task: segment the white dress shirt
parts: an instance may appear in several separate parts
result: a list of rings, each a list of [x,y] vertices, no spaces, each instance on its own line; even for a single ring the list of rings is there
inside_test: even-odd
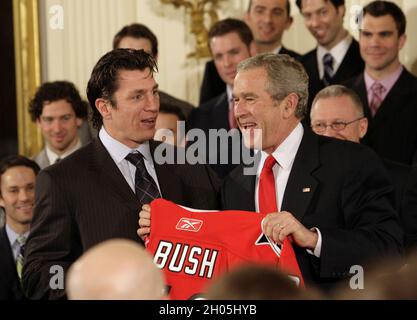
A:
[[[99,133],[99,138],[117,166],[128,184],[134,193],[135,191],[135,179],[136,167],[127,160],[125,159],[128,154],[137,151],[143,155],[144,159],[145,166],[147,171],[151,176],[154,180],[157,186],[160,193],[161,194],[160,188],[150,150],[149,143],[147,142],[140,145],[135,149],[131,149],[131,148],[123,144],[109,135],[103,126]]]
[[[283,198],[290,173],[304,133],[303,127],[300,122],[290,134],[278,147],[272,154],[272,155],[278,163],[272,168],[274,174],[276,195],[276,199],[278,206],[278,210],[281,211]],[[261,159],[258,165],[256,177],[255,192],[255,208],[258,213],[259,211],[259,202],[258,198],[259,194],[259,179],[268,154],[261,150]],[[320,257],[322,239],[320,231],[316,228],[315,228],[318,234],[318,241],[314,252],[307,250],[310,254],[314,254],[315,256]]]
[[[67,150],[67,151],[60,155],[57,154],[53,151],[51,149],[47,144],[45,148],[46,150],[46,154],[48,158],[50,164],[54,164],[58,158],[63,159],[77,150],[82,146],[80,139],[78,139],[77,143],[71,148]]]
[[[319,71],[319,75],[320,79],[323,79],[324,73],[323,58],[325,54],[330,53],[333,58],[333,75],[336,73],[342,62],[352,42],[352,38],[349,33],[346,38],[341,41],[329,51],[324,47],[319,45],[317,49],[317,62]]]

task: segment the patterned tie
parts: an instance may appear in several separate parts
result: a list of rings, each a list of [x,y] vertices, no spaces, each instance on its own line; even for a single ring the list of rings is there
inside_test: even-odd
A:
[[[332,83],[332,79],[334,74],[333,69],[333,65],[334,59],[330,53],[326,53],[323,57],[323,63],[324,71],[324,75],[322,80],[324,85],[327,86],[328,86]]]
[[[24,260],[24,246],[26,241],[26,237],[22,235],[20,235],[16,240],[20,247],[20,249],[16,259],[16,268],[19,279],[21,279],[22,273],[23,264]]]
[[[135,192],[138,199],[141,204],[148,204],[156,198],[161,198],[161,196],[157,186],[154,180],[150,175],[146,169],[142,153],[135,152],[130,154],[126,156],[126,159],[136,167],[135,180]]]
[[[372,99],[370,105],[371,112],[373,117],[374,117],[376,113],[382,102],[382,97],[386,90],[386,89],[382,84],[378,82],[374,82],[374,83],[371,87],[372,95]]]
[[[234,108],[234,101],[232,98],[229,102],[229,111],[228,115],[229,125],[230,129],[234,129],[237,128],[237,122],[235,117]]]
[[[269,155],[266,160],[259,179],[259,208],[261,213],[270,213],[279,211],[276,199],[275,179],[272,168],[277,163],[275,159],[272,155]],[[286,237],[281,247],[281,252],[279,260],[279,267],[290,275],[295,276],[300,281],[299,284],[302,288],[304,285],[304,281],[292,244],[288,238]]]

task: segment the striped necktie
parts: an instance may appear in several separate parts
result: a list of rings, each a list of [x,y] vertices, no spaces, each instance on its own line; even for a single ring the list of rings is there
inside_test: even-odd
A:
[[[154,180],[148,172],[145,166],[144,159],[142,154],[138,152],[127,154],[126,159],[127,160],[136,167],[135,180],[135,192],[138,199],[141,204],[148,204],[156,198],[162,198],[157,185]]]
[[[20,249],[16,259],[16,268],[19,279],[21,279],[22,275],[22,271],[24,259],[24,248],[26,240],[26,237],[22,235],[20,235],[16,240],[20,247]]]
[[[322,81],[325,86],[329,86],[332,82],[332,77],[333,79],[334,73],[333,66],[334,60],[333,56],[329,53],[326,53],[323,57],[324,76],[323,77]]]

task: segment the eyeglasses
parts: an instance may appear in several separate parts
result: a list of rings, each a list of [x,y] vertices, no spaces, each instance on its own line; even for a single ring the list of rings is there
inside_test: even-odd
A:
[[[324,132],[329,126],[332,130],[337,131],[341,131],[343,130],[349,125],[364,118],[365,117],[361,117],[349,122],[337,121],[334,122],[329,124],[324,123],[320,123],[320,122],[312,124],[311,127],[315,133],[320,133]]]

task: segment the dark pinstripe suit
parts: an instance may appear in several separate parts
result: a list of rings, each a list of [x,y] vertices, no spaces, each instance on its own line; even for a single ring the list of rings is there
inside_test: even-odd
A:
[[[28,296],[35,299],[46,298],[54,299],[64,297],[64,290],[50,290],[49,283],[51,277],[49,270],[52,265],[60,265],[65,270],[85,251],[98,243],[111,238],[126,238],[141,242],[136,233],[138,226],[138,216],[140,205],[136,197],[102,143],[96,139],[90,144],[79,150],[57,164],[47,168],[38,175],[36,185],[36,201],[31,232],[26,245],[26,258],[23,273],[23,285]],[[218,209],[217,181],[206,166],[196,165],[159,165],[155,162],[155,168],[162,195],[166,199],[187,206],[204,209]],[[153,155],[157,143],[151,140],[150,148]]]

